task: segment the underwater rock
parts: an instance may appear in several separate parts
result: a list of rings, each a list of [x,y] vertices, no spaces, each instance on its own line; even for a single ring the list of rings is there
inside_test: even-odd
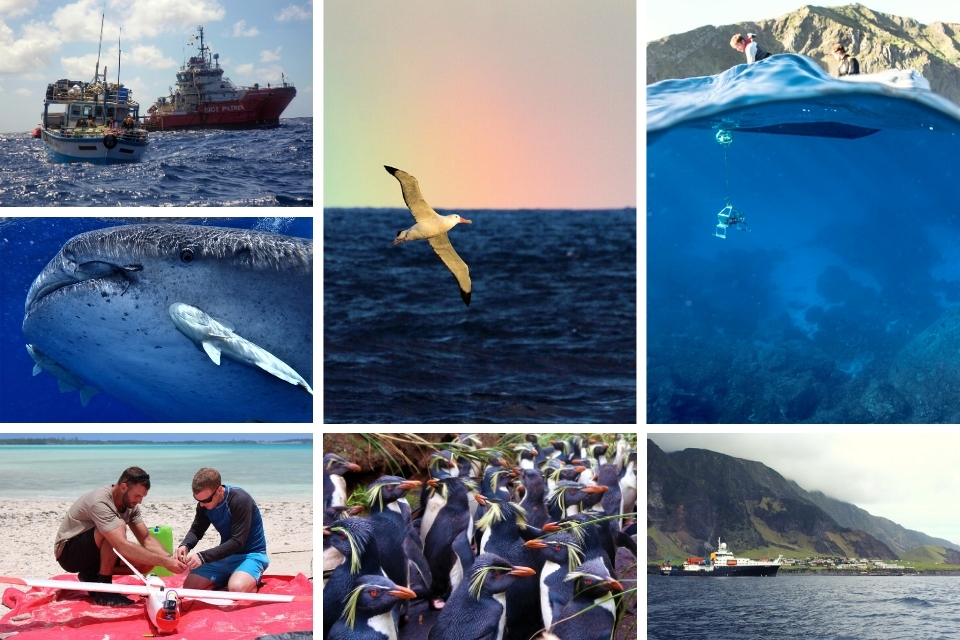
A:
[[[956,366],[960,353],[960,309],[949,309],[898,352],[889,378],[896,389],[913,408],[906,422],[933,423],[947,422],[954,423],[960,421],[960,369]]]

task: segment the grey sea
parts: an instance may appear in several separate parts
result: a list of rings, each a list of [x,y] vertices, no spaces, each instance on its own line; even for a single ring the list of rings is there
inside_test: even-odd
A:
[[[151,475],[150,501],[192,501],[190,482],[200,467],[213,467],[220,472],[224,483],[244,488],[259,501],[311,502],[313,486],[313,446],[309,444],[254,444],[221,443],[215,444],[9,445],[0,445],[0,500],[25,500],[72,499],[93,488],[114,483],[126,467],[139,466]]]
[[[719,578],[715,579],[675,578],[649,575],[647,579],[647,638],[653,640],[737,639],[872,640],[957,639],[960,635],[960,578],[933,576],[863,577],[778,576],[774,578]]]

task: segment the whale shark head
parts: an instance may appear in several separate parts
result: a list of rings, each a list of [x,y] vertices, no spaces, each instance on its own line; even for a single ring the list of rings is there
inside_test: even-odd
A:
[[[159,419],[180,421],[312,420],[312,402],[287,384],[259,371],[233,363],[217,368],[175,327],[167,308],[175,302],[196,306],[232,324],[247,338],[289,363],[309,381],[312,377],[312,241],[251,230],[171,224],[144,224],[108,228],[84,233],[68,240],[35,280],[26,298],[23,331],[30,343],[91,384]]]

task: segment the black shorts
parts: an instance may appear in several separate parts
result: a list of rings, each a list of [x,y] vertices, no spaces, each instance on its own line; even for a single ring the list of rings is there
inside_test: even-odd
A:
[[[64,570],[71,573],[77,573],[85,571],[99,571],[100,565],[100,550],[95,541],[96,526],[85,532],[74,537],[67,541],[57,561]]]

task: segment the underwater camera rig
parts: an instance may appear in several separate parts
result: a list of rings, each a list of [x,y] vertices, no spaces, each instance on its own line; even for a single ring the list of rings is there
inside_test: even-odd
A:
[[[715,232],[715,236],[726,240],[727,228],[732,227],[744,231],[749,231],[746,223],[745,216],[742,211],[738,211],[733,209],[732,205],[728,202],[724,208],[718,214],[718,222]]]

